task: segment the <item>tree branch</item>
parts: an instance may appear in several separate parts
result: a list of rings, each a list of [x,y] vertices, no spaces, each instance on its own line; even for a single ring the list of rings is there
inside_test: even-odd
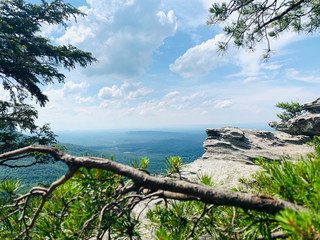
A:
[[[177,193],[197,198],[200,201],[210,204],[239,207],[245,209],[249,209],[274,214],[287,208],[295,211],[306,210],[306,209],[293,203],[275,198],[270,196],[240,192],[235,192],[228,190],[219,190],[206,186],[179,180],[175,180],[171,178],[159,178],[151,176],[129,166],[105,159],[93,157],[75,157],[65,153],[53,147],[37,145],[32,145],[30,146],[6,153],[0,155],[0,160],[19,155],[36,151],[52,155],[57,160],[65,162],[71,169],[76,169],[82,167],[103,169],[131,179],[138,185],[155,191],[162,190],[170,192],[172,194]],[[64,182],[73,175],[74,170],[70,170],[66,175],[56,182],[52,184],[45,196],[52,192],[61,182]]]
[[[286,9],[278,15],[277,15],[274,17],[270,19],[262,25],[261,24],[260,28],[263,28],[272,23],[280,19],[289,12],[295,8],[300,5],[304,2],[305,2],[305,0],[301,0],[291,5]]]
[[[18,237],[22,236],[24,234],[28,234],[28,232],[34,225],[46,201],[48,197],[56,188],[64,183],[72,177],[77,170],[77,168],[73,168],[69,169],[65,175],[64,175],[59,179],[51,184],[51,186],[47,189],[40,189],[42,192],[36,191],[38,192],[32,192],[29,194],[24,195],[27,196],[27,200],[31,197],[30,196],[37,193],[38,194],[42,195],[42,199],[40,204],[33,217],[29,224],[26,225],[26,229],[22,232],[20,233]],[[26,200],[26,205],[27,203],[27,201]],[[33,189],[30,190],[33,191]],[[35,189],[38,190],[40,190],[39,189]],[[22,197],[18,198],[21,199],[21,198]]]

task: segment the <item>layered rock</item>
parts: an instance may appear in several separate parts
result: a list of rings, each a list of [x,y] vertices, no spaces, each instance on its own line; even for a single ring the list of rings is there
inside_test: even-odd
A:
[[[285,122],[282,121],[278,122],[270,122],[269,125],[270,126],[275,129],[292,135],[299,135],[316,136],[320,136],[320,113],[317,114],[313,113],[306,113],[306,114],[296,117],[293,118]]]
[[[295,158],[302,154],[312,152],[312,148],[304,143],[311,140],[308,136],[293,136],[285,133],[254,130],[248,130],[231,127],[216,129],[207,129],[207,138],[204,143],[205,153],[201,158],[189,164],[183,168],[183,176],[191,179],[196,178],[198,174],[206,173],[212,176],[218,187],[231,188],[239,185],[238,178],[249,178],[255,172],[260,169],[252,160],[261,157],[267,160],[278,160],[281,156],[288,155]]]
[[[270,126],[278,131],[280,131],[293,135],[295,135],[320,136],[320,98],[317,99],[317,100],[307,103],[301,105],[301,109],[306,112],[305,114],[292,118],[287,121],[274,121],[269,123],[269,127]]]
[[[320,113],[320,98],[319,98],[315,100],[301,105],[301,109],[307,111],[311,113],[316,113],[314,114]]]

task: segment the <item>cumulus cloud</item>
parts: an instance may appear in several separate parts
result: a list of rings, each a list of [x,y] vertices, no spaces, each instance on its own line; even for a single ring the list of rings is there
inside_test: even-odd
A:
[[[112,99],[124,99],[124,100],[141,98],[146,96],[150,94],[152,91],[147,89],[147,88],[142,87],[142,83],[134,83],[124,82],[119,88],[116,84],[111,87],[105,87],[99,90],[98,97],[101,99],[107,100]]]
[[[62,89],[62,90],[65,95],[72,94],[77,94],[87,89],[90,85],[90,84],[86,82],[76,83],[72,82],[74,81],[67,81]]]
[[[82,104],[87,103],[91,103],[95,102],[95,99],[92,97],[87,97],[85,98],[81,97],[77,97],[76,99],[77,103]]]
[[[44,91],[44,92],[48,97],[50,101],[49,102],[46,107],[47,108],[56,108],[60,106],[58,105],[66,105],[66,102],[70,102],[82,105],[84,104],[88,104],[92,103],[96,101],[94,97],[90,96],[89,97],[85,97],[81,96],[89,89],[90,84],[84,81],[77,83],[76,83],[72,81],[69,81],[65,83],[63,87],[59,88],[52,86],[47,87]]]
[[[79,18],[77,23],[70,26],[64,35],[56,41],[61,44],[72,44],[82,49],[92,52],[99,62],[91,66],[91,72],[95,74],[108,74],[122,78],[133,77],[137,76],[143,73],[148,65],[152,62],[152,52],[163,44],[164,39],[175,34],[177,27],[176,17],[172,10],[165,12],[159,9],[159,1],[139,0],[140,1],[127,0],[112,0],[108,1],[102,0],[87,0],[88,6],[80,9],[88,15],[84,18]]]
[[[230,41],[228,49],[223,56],[219,56],[217,43],[227,40],[224,34],[219,34],[212,38],[187,50],[183,55],[176,59],[174,63],[170,65],[170,70],[177,73],[186,78],[199,77],[209,74],[212,69],[231,63],[232,65],[240,67],[240,71],[237,73],[231,74],[230,77],[252,77],[249,81],[254,77],[265,76],[267,71],[269,76],[270,71],[276,71],[282,68],[282,64],[263,63],[262,58],[267,44],[263,41],[257,44],[254,51],[248,51],[247,49],[237,48]],[[303,34],[298,35],[296,32],[286,32],[276,39],[270,39],[271,47],[275,54],[278,55],[289,54],[283,49],[292,43],[303,39],[307,36]]]
[[[208,9],[202,2],[202,0],[173,0],[175,1],[169,0],[161,0],[161,5],[164,9],[168,9],[169,8],[174,9],[180,31],[181,30],[188,32],[191,32],[200,26],[204,26],[207,20],[208,16]]]
[[[201,104],[206,97],[203,92],[198,92],[188,95],[184,94],[183,96],[179,91],[173,91],[168,93],[159,99],[153,99],[149,101],[141,102],[143,103],[138,104],[134,110],[137,114],[141,115],[154,114],[158,114],[165,111],[172,111],[177,112],[189,110],[192,111],[199,108]]]
[[[178,58],[174,63],[170,65],[170,70],[179,74],[186,78],[193,77],[202,76],[210,72],[214,68],[227,62],[227,58],[219,57],[217,53],[218,48],[217,44],[221,41],[225,40],[225,34],[218,34],[214,38],[202,43],[201,44],[187,50],[187,52]]]

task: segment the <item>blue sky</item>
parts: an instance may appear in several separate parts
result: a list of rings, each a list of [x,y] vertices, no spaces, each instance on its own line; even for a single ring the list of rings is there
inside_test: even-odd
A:
[[[39,124],[49,122],[54,130],[141,128],[183,127],[198,125],[209,127],[215,124],[254,123],[266,123],[276,119],[277,109],[273,106],[280,101],[297,101],[304,102],[313,100],[320,96],[320,63],[317,59],[320,54],[319,41],[319,34],[303,35],[287,32],[271,43],[275,53],[267,63],[260,60],[265,46],[262,42],[258,45],[255,52],[251,53],[244,49],[237,49],[232,46],[223,56],[217,54],[217,41],[225,39],[220,26],[207,26],[208,9],[213,1],[205,0],[160,0],[156,1],[144,0],[69,0],[73,5],[79,8],[88,15],[71,23],[66,31],[60,26],[43,26],[43,35],[51,39],[53,44],[71,44],[92,53],[100,61],[84,69],[79,67],[70,72],[62,70],[66,76],[65,84],[56,84],[44,87],[44,91],[49,97],[50,101],[45,108],[36,107],[39,111]],[[7,96],[4,92],[3,99]]]

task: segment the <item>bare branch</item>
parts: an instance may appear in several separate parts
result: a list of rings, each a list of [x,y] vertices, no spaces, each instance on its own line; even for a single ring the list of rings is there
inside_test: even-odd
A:
[[[75,157],[65,153],[53,147],[37,145],[33,145],[10,152],[5,153],[0,155],[0,160],[2,159],[36,151],[52,155],[57,160],[65,162],[68,166],[73,168],[68,173],[59,180],[51,185],[47,192],[44,196],[43,200],[59,185],[60,185],[72,176],[77,168],[81,167],[102,169],[130,178],[138,185],[155,191],[162,190],[169,192],[172,197],[175,194],[183,194],[192,198],[195,198],[205,203],[219,205],[240,207],[241,208],[255,210],[273,214],[278,212],[287,208],[297,211],[306,209],[293,203],[275,198],[270,196],[240,192],[235,192],[227,190],[219,190],[206,186],[179,180],[175,180],[171,178],[159,178],[151,176],[129,166],[105,159],[93,157]],[[45,201],[43,201],[36,214],[38,215]],[[34,225],[34,219],[31,224]]]

